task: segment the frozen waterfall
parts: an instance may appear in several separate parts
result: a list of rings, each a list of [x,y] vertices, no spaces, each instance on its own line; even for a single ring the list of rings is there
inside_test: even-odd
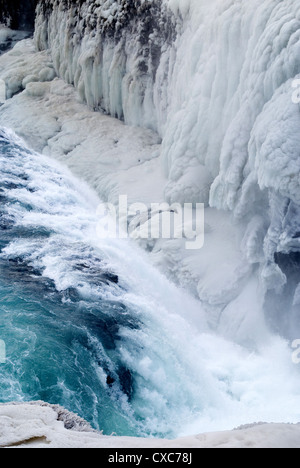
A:
[[[82,99],[91,107],[125,120],[127,124],[154,129],[162,138],[162,161],[167,180],[165,191],[166,200],[171,202],[200,201],[220,210],[230,211],[235,222],[242,223],[245,234],[241,248],[248,264],[256,268],[267,299],[266,307],[278,321],[280,314],[290,314],[291,320],[284,327],[287,334],[299,333],[300,324],[296,314],[300,277],[295,257],[299,251],[300,170],[299,143],[300,110],[294,98],[300,71],[300,18],[298,0],[255,0],[248,2],[241,0],[174,0],[134,2],[122,1],[86,1],[68,6],[63,0],[50,1],[39,5],[36,23],[35,41],[39,49],[50,48],[57,74],[77,88]],[[275,296],[278,305],[276,314],[268,298]]]

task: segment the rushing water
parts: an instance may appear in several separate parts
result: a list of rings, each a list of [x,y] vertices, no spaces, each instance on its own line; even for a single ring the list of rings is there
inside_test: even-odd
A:
[[[300,416],[296,411],[300,391],[299,378],[291,361],[286,344],[277,337],[266,337],[265,349],[259,353],[247,350],[213,335],[208,329],[199,303],[171,284],[149,264],[145,255],[129,240],[102,240],[97,237],[97,196],[56,162],[32,152],[11,131],[0,129],[0,338],[6,342],[7,362],[0,365],[0,402],[40,400],[61,405],[77,413],[106,434],[131,435],[148,435],[170,437],[183,433],[230,428],[235,425],[263,419],[267,421],[298,421]]]

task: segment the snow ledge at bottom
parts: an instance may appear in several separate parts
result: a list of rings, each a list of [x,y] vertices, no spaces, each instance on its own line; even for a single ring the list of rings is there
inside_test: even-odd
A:
[[[0,405],[0,448],[179,448],[295,448],[300,448],[300,425],[284,424],[269,424],[259,423],[246,426],[230,431],[210,433],[170,440],[106,436],[99,432],[93,430],[89,424],[79,417],[57,405],[51,405],[40,401],[28,403],[13,403]]]

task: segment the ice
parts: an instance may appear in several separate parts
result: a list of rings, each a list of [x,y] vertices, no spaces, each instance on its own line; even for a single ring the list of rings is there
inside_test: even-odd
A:
[[[87,0],[67,8],[63,0],[49,1],[49,10],[38,9],[34,42],[22,41],[11,51],[0,58],[0,79],[7,98],[0,110],[0,124],[11,127],[35,149],[62,162],[95,189],[102,200],[117,205],[119,195],[126,194],[130,202],[205,203],[205,246],[199,252],[187,251],[183,240],[137,241],[146,249],[153,264],[180,286],[193,293],[200,301],[210,327],[222,337],[267,357],[261,361],[237,358],[232,349],[218,355],[214,353],[220,342],[204,339],[200,354],[206,350],[206,364],[225,385],[230,381],[235,395],[243,395],[243,418],[250,423],[252,415],[250,408],[258,408],[270,422],[274,418],[282,421],[289,405],[297,407],[297,395],[289,399],[293,371],[287,343],[279,342],[269,346],[271,325],[289,338],[299,336],[299,270],[294,256],[299,254],[300,211],[299,106],[295,99],[295,85],[299,80],[300,25],[298,0],[256,0],[174,0],[134,2],[132,16],[128,13],[126,0],[118,1]],[[223,446],[298,444],[298,426],[271,426],[244,429],[240,432],[200,436],[183,443]],[[226,406],[222,421],[217,408],[214,416],[220,427],[228,421],[228,417],[239,413],[236,407]],[[186,433],[197,433],[198,421],[183,428]],[[137,364],[146,377],[151,367],[144,361]],[[273,407],[264,412],[271,395],[275,398]],[[105,444],[114,443],[112,439],[105,439]],[[191,361],[197,360],[191,351]]]
[[[251,218],[260,217],[263,210],[265,222],[268,216],[271,226],[274,222],[269,197],[287,198],[298,206],[300,189],[298,148],[300,119],[298,106],[293,103],[294,84],[298,78],[300,41],[298,6],[296,0],[281,2],[274,0],[246,2],[241,0],[220,1],[168,0],[161,2],[145,2],[143,16],[139,16],[141,7],[135,6],[139,24],[131,17],[125,22],[125,2],[100,2],[96,4],[88,0],[79,7],[83,19],[88,15],[98,27],[89,28],[84,21],[76,21],[77,10],[66,11],[56,7],[47,15],[38,10],[35,38],[38,49],[50,48],[58,75],[75,85],[81,97],[90,107],[103,109],[109,114],[124,119],[126,124],[146,127],[156,131],[162,136],[161,159],[167,181],[165,187],[165,199],[172,202],[185,202],[200,201],[222,210],[229,210],[243,222],[247,231],[252,227]],[[261,230],[255,234],[256,238],[269,244],[266,223],[260,223]],[[113,38],[106,33],[107,23],[113,22],[120,34]],[[271,254],[281,249],[285,232],[282,228]],[[274,262],[269,250],[262,259],[260,247],[259,263]],[[152,15],[150,30],[145,36],[142,24]],[[69,41],[68,30],[73,30],[73,40]],[[101,43],[101,54],[97,51]],[[168,40],[161,41],[167,34]]]
[[[2,84],[4,81],[6,88],[6,98],[9,99],[24,90],[27,84],[33,81],[46,81],[50,78],[53,79],[55,74],[49,53],[45,52],[37,53],[31,39],[28,39],[23,41],[18,42],[12,50],[2,56],[0,69]],[[24,59],[23,52],[26,47],[26,56],[27,60]]]
[[[0,405],[0,448],[86,448],[173,448],[177,449],[208,448],[299,448],[300,425],[270,424],[252,424],[232,431],[201,434],[189,437],[173,440],[168,440],[104,436],[100,433],[91,430],[88,424],[83,421],[76,415],[68,412],[60,407],[39,402],[33,403]]]
[[[13,128],[37,149],[62,161],[95,188],[102,199],[116,204],[120,194],[127,194],[131,202],[205,203],[207,218],[204,249],[191,255],[185,250],[184,243],[177,240],[138,243],[151,252],[151,258],[168,276],[197,295],[208,309],[214,323],[226,304],[243,297],[249,280],[258,279],[257,301],[261,304],[268,288],[284,295],[289,283],[286,274],[276,262],[276,253],[298,252],[299,172],[299,108],[294,99],[295,84],[299,78],[299,53],[300,44],[298,8],[296,0],[281,2],[274,0],[246,2],[241,0],[185,1],[171,0],[135,3],[131,16],[125,2],[84,1],[77,7],[59,8],[65,3],[61,0],[57,3],[50,1],[48,11],[38,7],[34,42],[39,52],[35,51],[32,42],[23,42],[0,60],[0,76],[6,83],[7,97],[16,96],[2,107],[0,123]],[[93,110],[98,110],[125,121],[125,126]],[[216,268],[220,289],[216,288],[213,276]],[[53,79],[55,72],[60,79]]]
[[[0,260],[7,266],[26,265],[22,278],[29,276],[33,283],[44,277],[46,286],[35,298],[43,302],[51,290],[52,299],[50,307],[55,326],[46,321],[47,336],[44,335],[43,320],[40,310],[30,306],[31,345],[19,338],[28,353],[35,359],[36,368],[25,373],[28,380],[34,373],[39,383],[35,395],[44,394],[49,385],[41,377],[48,354],[44,355],[42,349],[48,345],[54,350],[50,371],[58,382],[51,390],[51,400],[66,405],[72,404],[83,416],[91,404],[85,405],[69,383],[85,370],[86,384],[95,396],[87,417],[98,427],[106,429],[96,397],[106,384],[108,373],[125,367],[132,376],[135,390],[129,404],[124,393],[116,393],[127,416],[137,424],[134,434],[185,435],[206,431],[224,430],[255,420],[286,422],[298,422],[299,375],[292,361],[292,354],[287,343],[270,333],[261,312],[263,298],[257,294],[259,280],[253,277],[252,268],[229,247],[228,239],[237,236],[237,227],[222,225],[223,242],[214,231],[222,220],[216,210],[207,218],[207,230],[211,232],[210,253],[215,249],[213,258],[203,251],[202,261],[195,265],[202,280],[202,293],[214,312],[219,305],[224,311],[220,316],[210,313],[210,325],[216,320],[220,333],[215,335],[207,323],[204,310],[197,300],[170,282],[149,263],[148,256],[128,239],[98,238],[96,226],[101,222],[96,209],[99,202],[97,195],[56,161],[31,151],[10,131],[1,131],[6,150],[0,159],[3,170],[1,181],[6,200],[2,207],[2,216],[10,216],[11,228],[7,243],[1,250]],[[11,338],[17,328],[28,334],[26,316],[15,311],[15,304],[11,312],[4,314],[8,321],[4,328],[13,371],[3,368],[1,383],[15,398],[5,396],[5,401],[23,400],[27,394],[22,386],[18,389],[18,375],[26,364],[19,352],[19,342]],[[97,321],[93,329],[94,312],[90,324],[87,318],[90,308],[112,299],[114,313],[118,323],[125,308],[130,323],[122,322],[115,336],[110,329],[109,344],[114,343],[114,356],[106,367],[100,356],[106,356],[106,335],[97,335],[102,328]],[[76,330],[87,333],[91,348],[76,344],[76,367],[63,365],[55,342],[64,348],[62,337],[72,335],[70,317],[74,317]],[[249,279],[240,297],[235,299],[241,271]],[[218,263],[225,245],[228,265]],[[19,326],[10,323],[14,315],[26,321]],[[116,274],[119,281],[110,283],[106,271]],[[96,381],[88,380],[97,368]],[[99,351],[99,361],[94,361],[94,353]],[[109,320],[109,307],[105,308],[105,317]],[[232,262],[238,263],[238,268],[231,270]],[[54,307],[62,301],[60,312]],[[18,357],[11,356],[13,346]],[[57,319],[63,325],[56,329]],[[67,306],[69,294],[73,299]],[[70,362],[66,356],[62,362]],[[142,326],[131,326],[137,322]]]
[[[6,51],[10,49],[19,41],[31,35],[28,31],[16,31],[11,29],[5,25],[0,23],[0,55]]]
[[[7,101],[1,110],[0,117],[1,124],[13,128],[36,150],[52,156],[68,165],[74,173],[84,179],[95,189],[102,200],[117,204],[119,200],[119,195],[127,195],[129,204],[139,202],[145,203],[150,207],[151,203],[160,203],[164,201],[197,202],[197,183],[199,177],[203,182],[201,201],[208,202],[211,179],[209,171],[194,158],[187,173],[182,164],[174,165],[173,175],[169,180],[164,175],[161,151],[160,137],[152,131],[125,125],[119,121],[90,110],[83,104],[72,86],[59,79],[48,82],[35,81],[30,74],[25,80],[26,89]],[[150,242],[140,241],[142,246],[153,251],[151,255],[153,263],[157,265],[171,278],[194,293],[201,296],[202,300],[217,307],[221,306],[238,292],[244,276],[248,277],[250,270],[241,256],[240,242],[243,236],[242,227],[237,225],[233,226],[230,215],[226,213],[219,213],[207,206],[206,213],[207,225],[204,249],[187,253],[184,240],[177,240]],[[33,69],[38,58],[40,70],[46,62],[41,61],[40,52],[32,54],[32,44],[26,41],[18,45],[27,69]],[[19,66],[14,50],[2,57],[6,77],[15,76]],[[216,291],[214,284],[214,272],[218,264],[220,290]],[[181,177],[176,188],[176,176]],[[37,69],[35,76],[40,75]]]

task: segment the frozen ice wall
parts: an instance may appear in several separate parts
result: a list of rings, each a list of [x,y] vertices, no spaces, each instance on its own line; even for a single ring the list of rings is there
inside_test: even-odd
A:
[[[38,4],[35,39],[39,49],[51,48],[55,66],[59,75],[69,83],[75,84],[82,98],[91,107],[101,110],[130,124],[143,126],[158,130],[158,117],[153,95],[162,54],[171,47],[175,36],[175,20],[160,1],[121,0],[115,1],[89,0],[82,2],[49,0]],[[167,96],[167,88],[161,95]],[[163,85],[167,87],[168,83],[165,79]]]
[[[126,124],[143,126],[157,131],[161,135],[164,168],[168,181],[165,191],[166,200],[174,202],[203,201],[211,207],[230,212],[244,227],[243,252],[249,264],[257,265],[261,285],[266,295],[266,308],[273,322],[290,335],[299,333],[300,323],[298,318],[300,279],[299,267],[300,225],[300,121],[299,106],[293,98],[300,73],[300,16],[298,0],[164,0],[87,0],[83,1],[47,0],[38,5],[35,38],[39,50],[50,48],[58,75],[77,88],[81,97],[89,106],[125,120]]]

